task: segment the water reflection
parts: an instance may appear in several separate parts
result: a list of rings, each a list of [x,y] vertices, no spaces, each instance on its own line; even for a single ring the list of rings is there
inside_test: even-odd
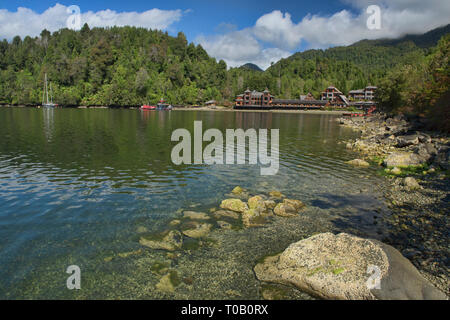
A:
[[[344,163],[352,156],[339,141],[353,137],[355,133],[339,126],[332,115],[324,115],[236,112],[111,110],[107,109],[50,109],[0,108],[0,241],[0,298],[5,298],[5,292],[13,292],[16,297],[30,296],[39,298],[39,293],[26,291],[36,287],[27,284],[41,278],[32,270],[43,270],[47,282],[53,282],[62,262],[82,261],[89,270],[95,270],[104,257],[105,252],[110,254],[138,249],[136,227],[144,224],[149,231],[163,230],[180,209],[193,208],[206,211],[216,206],[234,186],[239,185],[256,194],[276,189],[288,196],[302,200],[319,213],[321,219],[336,220],[341,228],[356,227],[369,233],[372,221],[361,218],[361,214],[370,216],[379,204],[373,193],[359,198],[360,189],[371,189],[379,181],[374,171],[350,167]],[[177,142],[171,142],[171,133],[178,128],[187,128],[192,134],[194,120],[202,120],[204,130],[217,127],[224,135],[227,128],[280,129],[280,168],[276,176],[260,176],[260,165],[174,165],[170,160],[171,149]],[[49,289],[51,296],[58,296],[56,288]],[[357,208],[358,213],[348,210],[349,205]]]

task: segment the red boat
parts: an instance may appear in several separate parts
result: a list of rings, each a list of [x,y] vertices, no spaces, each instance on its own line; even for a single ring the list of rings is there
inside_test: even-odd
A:
[[[142,107],[141,105],[141,109],[146,110],[155,110],[156,108],[156,106],[147,105],[143,105]]]

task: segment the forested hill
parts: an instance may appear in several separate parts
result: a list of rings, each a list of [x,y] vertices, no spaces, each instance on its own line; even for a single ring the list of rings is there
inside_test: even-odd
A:
[[[261,72],[263,71],[260,67],[255,64],[249,63],[247,63],[243,65],[239,68],[244,69],[251,70]]]
[[[227,67],[224,61],[217,61],[209,56],[201,46],[188,43],[183,33],[179,33],[177,37],[172,37],[164,32],[132,27],[90,28],[86,25],[79,31],[62,29],[52,34],[45,30],[36,38],[27,37],[23,39],[17,36],[9,43],[5,40],[0,43],[0,103],[25,104],[41,103],[42,98],[44,74],[48,72],[48,77],[51,82],[56,103],[67,105],[140,105],[144,103],[154,103],[163,97],[171,103],[193,104],[212,99],[220,100],[224,93],[218,90],[224,87],[227,75]]]
[[[250,64],[228,70],[225,62],[214,59],[199,45],[188,43],[184,34],[180,32],[175,38],[165,32],[133,27],[91,28],[86,25],[79,31],[64,29],[51,33],[44,30],[39,37],[16,37],[10,42],[4,40],[0,42],[0,104],[39,104],[42,100],[44,76],[46,72],[53,88],[54,102],[63,105],[103,105],[138,106],[145,103],[155,103],[163,96],[169,103],[193,105],[214,99],[225,105],[231,105],[236,95],[248,88],[258,90],[269,89],[276,97],[291,98],[310,92],[317,97],[326,86],[335,85],[346,94],[349,89],[362,88],[369,84],[378,85],[386,76],[388,71],[404,65],[417,65],[422,63],[437,39],[449,32],[449,26],[437,29],[420,36],[409,36],[395,40],[365,40],[346,47],[337,47],[324,50],[310,50],[295,54],[274,64],[265,71],[259,70]]]
[[[397,39],[363,40],[349,46],[334,47],[326,50],[309,50],[297,53],[272,65],[267,71],[274,76],[281,75],[281,83],[283,94],[297,96],[297,88],[302,88],[303,92],[311,91],[315,96],[326,85],[333,84],[345,92],[351,89],[362,88],[370,84],[375,85],[393,68],[398,65],[413,64],[420,60],[429,53],[430,48],[435,46],[440,38],[450,32],[450,24],[421,35],[410,35]]]

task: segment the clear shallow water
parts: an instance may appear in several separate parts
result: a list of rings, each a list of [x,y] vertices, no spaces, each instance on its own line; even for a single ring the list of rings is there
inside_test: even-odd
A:
[[[231,112],[184,111],[159,112],[155,111],[96,109],[62,109],[0,108],[0,298],[254,298],[260,298],[260,287],[251,270],[258,257],[283,249],[290,243],[319,231],[348,232],[382,239],[383,231],[376,218],[387,213],[381,194],[383,179],[376,174],[375,169],[352,168],[344,162],[357,157],[340,142],[357,136],[354,131],[339,126],[334,115]],[[276,219],[265,227],[234,231],[213,230],[210,243],[196,250],[182,251],[175,257],[168,258],[165,252],[150,250],[140,245],[137,229],[144,226],[150,233],[165,230],[170,220],[180,215],[180,209],[204,211],[217,206],[236,184],[246,188],[252,194],[263,194],[275,189],[290,197],[304,201],[309,207],[301,217],[292,219]],[[261,176],[257,165],[172,165],[170,158],[171,149],[176,143],[170,141],[171,132],[178,127],[193,131],[193,120],[203,120],[203,129],[217,128],[223,131],[228,128],[280,128],[280,168],[276,176]],[[164,263],[189,281],[178,286],[174,293],[162,293],[154,288],[160,277],[149,269],[156,262]],[[80,265],[82,272],[82,290],[72,292],[66,288],[66,267],[72,264]],[[134,252],[123,259],[119,253]]]

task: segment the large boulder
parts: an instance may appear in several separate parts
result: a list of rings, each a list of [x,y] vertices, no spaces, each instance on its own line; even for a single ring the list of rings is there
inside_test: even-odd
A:
[[[239,199],[226,199],[221,202],[220,207],[223,209],[229,210],[237,212],[241,212],[241,213],[248,209],[248,207],[246,203]]]
[[[446,295],[435,288],[426,280],[422,276],[415,267],[394,248],[375,240],[364,239],[344,233],[336,235],[329,233],[322,233],[292,244],[283,253],[273,256],[267,257],[260,263],[255,266],[254,270],[258,280],[287,285],[292,285],[301,290],[315,296],[326,299],[446,299]]]
[[[400,167],[417,166],[423,164],[424,162],[416,153],[406,152],[394,152],[390,154],[384,159],[384,165],[387,167]]]

